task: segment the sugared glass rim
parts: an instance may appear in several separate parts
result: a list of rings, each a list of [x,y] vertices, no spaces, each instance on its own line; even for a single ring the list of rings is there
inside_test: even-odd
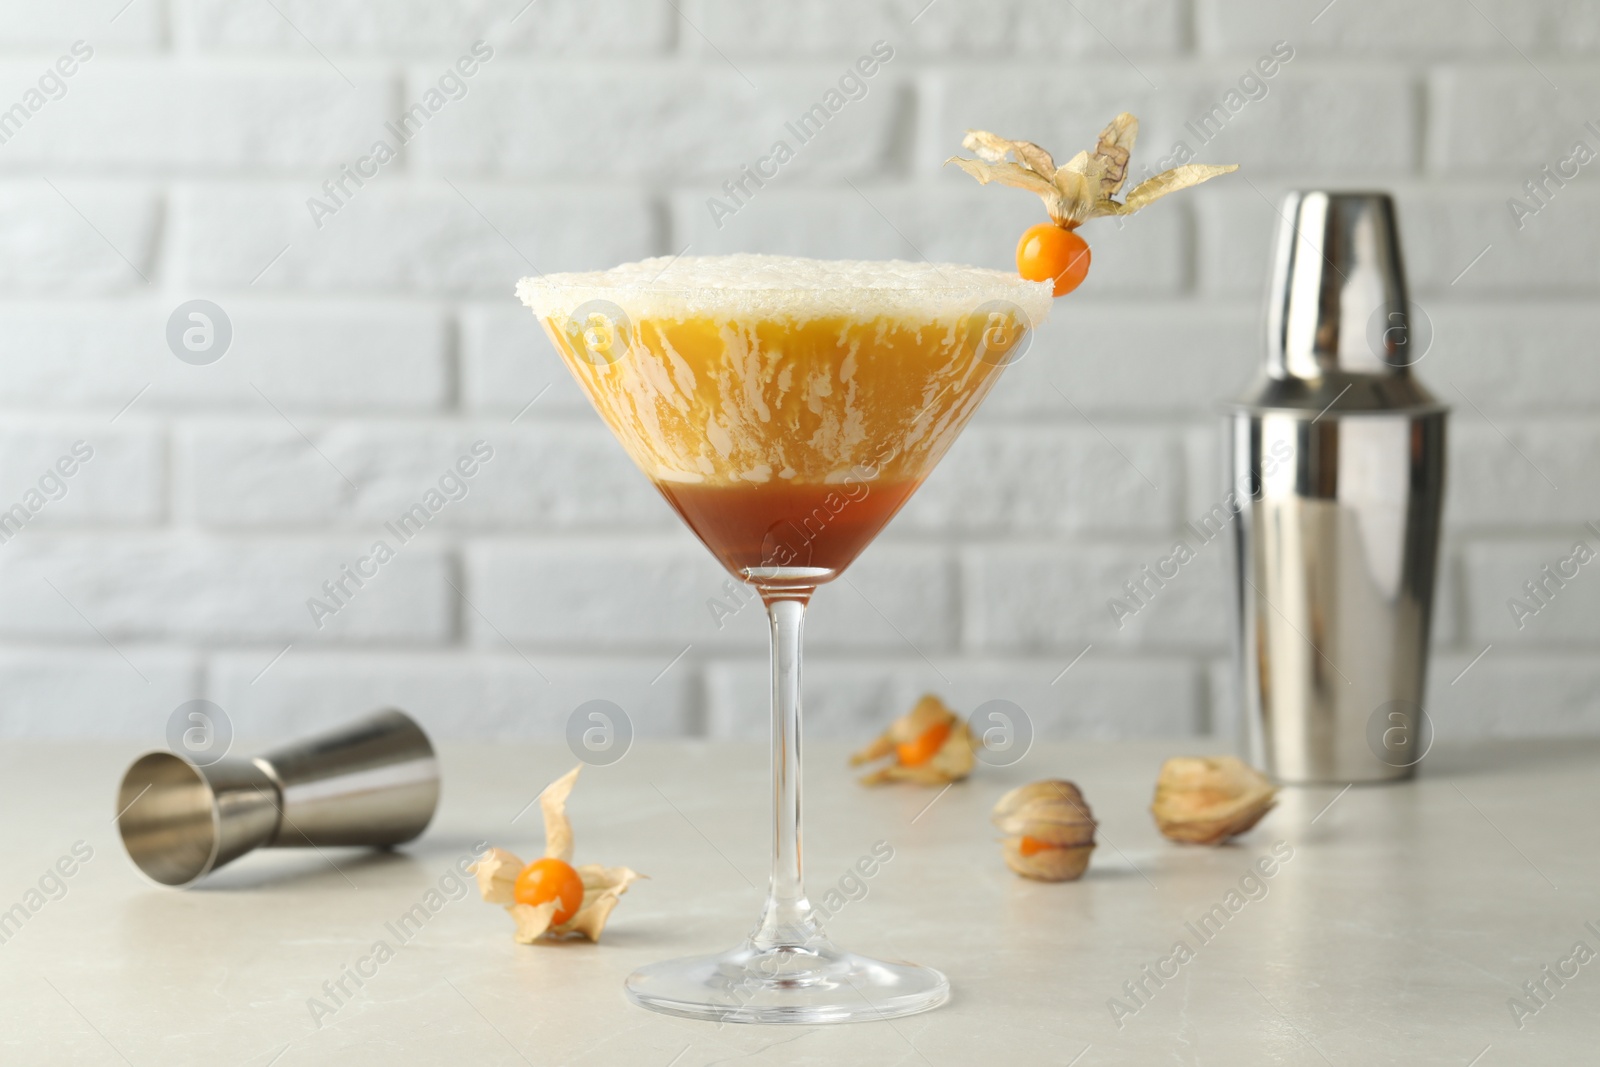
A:
[[[748,319],[854,316],[931,320],[963,319],[981,311],[1009,310],[1034,325],[1046,318],[1053,301],[1050,283],[1028,281],[1013,273],[966,265],[898,260],[828,260],[756,254],[660,257],[625,264],[603,271],[544,275],[520,279],[516,295],[541,318],[567,318],[590,302],[617,302],[630,316],[680,319],[704,315]]]

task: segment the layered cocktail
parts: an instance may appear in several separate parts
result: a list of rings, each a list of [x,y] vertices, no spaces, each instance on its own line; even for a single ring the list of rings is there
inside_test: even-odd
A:
[[[800,637],[804,607],[817,586],[838,576],[884,527],[936,465],[1018,349],[1027,331],[1048,313],[1052,286],[996,271],[954,265],[833,261],[744,255],[645,261],[602,272],[525,278],[517,292],[542,322],[570,369],[624,448],[694,532],[735,577],[756,587],[771,616],[773,661],[774,857],[767,909],[746,944],[728,953],[656,964],[636,972],[627,985],[633,1000],[659,1011],[717,1020],[807,1023],[904,1015],[938,1005],[949,995],[944,977],[930,968],[874,961],[829,944],[802,890],[800,852]]]

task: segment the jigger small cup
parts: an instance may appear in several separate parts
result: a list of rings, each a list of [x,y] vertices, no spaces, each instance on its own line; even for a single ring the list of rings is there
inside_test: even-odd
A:
[[[168,750],[142,754],[125,773],[118,793],[118,827],[129,857],[146,876],[164,886],[186,887],[231,861],[259,847],[390,846],[414,839],[427,827],[436,809],[440,788],[438,762],[423,729],[405,713],[391,708],[253,758],[225,759],[203,766]]]

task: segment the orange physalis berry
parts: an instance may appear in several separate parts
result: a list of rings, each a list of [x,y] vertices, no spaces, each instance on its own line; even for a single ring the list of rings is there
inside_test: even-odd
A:
[[[544,858],[531,863],[520,872],[515,881],[514,898],[516,903],[535,906],[554,900],[560,901],[551,919],[550,926],[558,926],[570,920],[581,907],[584,891],[582,879],[571,865],[557,858]]]
[[[928,762],[936,755],[947,739],[951,731],[951,725],[948,721],[931,726],[913,741],[901,743],[896,748],[898,762],[904,766],[919,766]]]
[[[1019,851],[1022,856],[1027,857],[1049,849],[1061,847],[1030,836],[1022,836],[1019,845]]]
[[[1091,260],[1090,249],[1084,239],[1075,232],[1050,223],[1041,223],[1027,229],[1019,242],[1016,253],[1018,271],[1023,278],[1033,281],[1054,281],[1053,296],[1060,297],[1076,289],[1087,276]]]

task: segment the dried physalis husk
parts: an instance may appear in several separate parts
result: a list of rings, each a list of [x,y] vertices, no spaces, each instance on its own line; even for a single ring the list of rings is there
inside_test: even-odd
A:
[[[992,181],[1032,191],[1041,197],[1054,224],[1069,230],[1092,218],[1132,214],[1159,198],[1237,169],[1237,165],[1186,164],[1157,174],[1133,187],[1121,203],[1114,199],[1126,180],[1129,160],[1138,132],[1138,119],[1124,111],[1102,131],[1093,150],[1080,152],[1058,168],[1049,152],[1030,142],[1009,140],[983,130],[969,130],[962,144],[980,158],[951,157],[946,163],[954,163],[985,185]]]
[[[940,785],[963,779],[969,775],[975,762],[971,734],[965,722],[934,695],[922,696],[911,711],[895,720],[883,734],[850,758],[851,765],[855,766],[893,756],[892,762],[864,776],[861,781],[865,786],[897,781],[906,781],[926,785]]]
[[[1041,780],[1011,790],[997,801],[991,817],[993,824],[1002,832],[1005,861],[1013,871],[1025,877],[1046,881],[1066,881],[1078,879],[1087,867],[1093,850],[1096,823],[1087,803],[1074,783],[1063,780]]]
[[[505,907],[516,923],[514,940],[527,945],[543,938],[555,939],[577,934],[596,942],[619,898],[635,880],[645,877],[626,867],[606,867],[595,863],[573,867],[583,885],[581,905],[564,923],[552,923],[561,901],[555,899],[535,905],[518,903],[514,897],[516,878],[528,865],[508,850],[493,848],[473,868],[483,900]],[[546,847],[543,858],[571,862],[574,841],[571,825],[565,813],[566,802],[581,769],[581,764],[545,788],[539,798],[545,825]]]
[[[1213,757],[1179,757],[1166,760],[1161,769],[1151,809],[1161,833],[1173,841],[1201,844],[1217,844],[1249,830],[1274,806],[1277,788],[1265,777],[1234,756]]]

